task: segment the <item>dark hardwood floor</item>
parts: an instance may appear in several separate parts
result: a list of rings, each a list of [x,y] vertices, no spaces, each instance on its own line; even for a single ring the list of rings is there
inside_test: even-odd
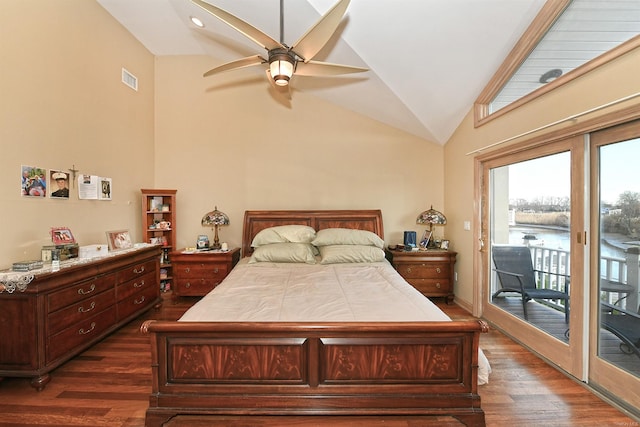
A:
[[[142,321],[151,318],[172,320],[178,318],[195,300],[183,299],[175,304],[167,299],[160,310],[152,310],[51,373],[52,379],[43,392],[36,392],[25,378],[5,378],[0,384],[0,426],[108,426],[143,427],[150,389],[150,362],[148,339],[138,331]],[[481,336],[481,345],[493,368],[489,384],[479,387],[488,426],[640,426],[639,422],[625,415],[599,398],[584,387],[568,378],[499,332],[493,330]],[[203,426],[356,426],[460,426],[456,420],[445,417],[426,418],[414,417],[340,417],[324,419],[304,417],[263,417],[249,421],[226,417],[216,419],[197,417],[178,417],[169,425],[198,427]],[[468,314],[458,306],[437,304],[453,318],[470,318]]]

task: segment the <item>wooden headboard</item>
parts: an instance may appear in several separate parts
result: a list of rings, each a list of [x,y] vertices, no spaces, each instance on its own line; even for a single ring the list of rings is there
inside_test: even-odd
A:
[[[274,210],[272,211],[245,211],[242,244],[242,257],[250,256],[253,251],[251,244],[255,235],[263,229],[275,226],[298,224],[313,227],[316,231],[327,228],[346,228],[372,231],[384,239],[383,226],[381,210]]]

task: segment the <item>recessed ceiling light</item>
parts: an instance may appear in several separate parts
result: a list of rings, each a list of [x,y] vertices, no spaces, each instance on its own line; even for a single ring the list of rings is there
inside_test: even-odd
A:
[[[540,77],[539,82],[544,84],[556,79],[556,78],[560,77],[563,73],[564,72],[560,69],[552,69],[546,72]]]
[[[205,25],[204,24],[199,18],[192,16],[191,15],[190,19],[194,24],[195,25],[201,28],[204,28]]]

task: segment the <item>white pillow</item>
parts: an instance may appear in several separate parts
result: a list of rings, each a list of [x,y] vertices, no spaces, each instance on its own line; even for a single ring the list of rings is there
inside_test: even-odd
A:
[[[352,245],[330,245],[319,247],[321,258],[320,264],[351,263],[360,263],[379,262],[385,260],[385,253],[383,249],[374,246]]]
[[[285,225],[281,226],[277,226],[264,229],[257,233],[252,242],[251,246],[256,247],[276,243],[310,243],[315,238],[316,234],[315,230],[311,227],[303,225]]]
[[[287,263],[299,263],[316,264],[314,253],[315,248],[309,243],[273,243],[256,247],[248,263],[266,262]]]
[[[384,241],[376,234],[372,232],[364,230],[349,229],[343,228],[327,228],[317,232],[312,244],[319,247],[321,246],[338,245],[353,245],[374,246],[383,249],[384,247]]]

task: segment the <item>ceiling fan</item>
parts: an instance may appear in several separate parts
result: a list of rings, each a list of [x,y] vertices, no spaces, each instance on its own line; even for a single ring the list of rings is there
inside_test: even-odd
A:
[[[283,43],[283,17],[282,0],[280,0],[280,42],[276,40],[239,18],[221,9],[201,0],[190,0],[195,4],[241,33],[262,47],[267,51],[267,57],[256,55],[243,58],[226,63],[204,73],[204,77],[226,71],[234,70],[256,65],[268,64],[266,71],[267,79],[278,92],[290,98],[289,85],[291,77],[295,74],[303,76],[330,76],[369,71],[365,68],[315,61],[311,60],[322,48],[326,44],[337,28],[351,0],[340,0],[328,11],[295,43],[290,47]]]

